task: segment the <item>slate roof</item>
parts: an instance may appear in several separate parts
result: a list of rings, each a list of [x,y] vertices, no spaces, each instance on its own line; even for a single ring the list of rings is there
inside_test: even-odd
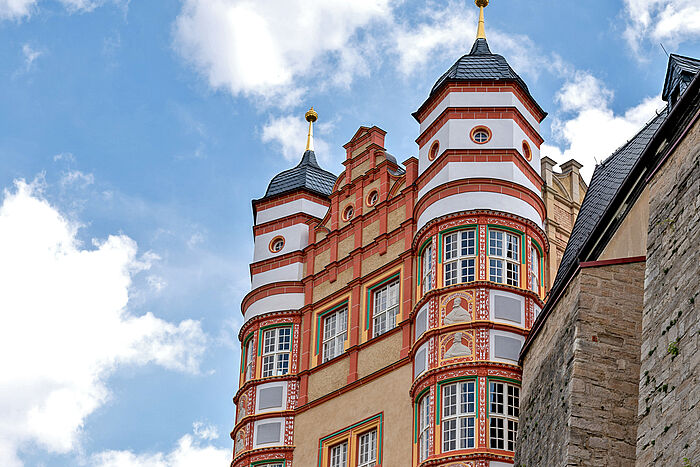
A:
[[[669,60],[662,96],[664,101],[668,101],[673,90],[675,88],[679,81],[684,80],[688,85],[692,79],[700,70],[700,60],[675,54],[671,54]]]
[[[603,215],[610,207],[611,202],[634,166],[641,156],[644,150],[668,115],[668,109],[664,109],[641,129],[639,133],[595,168],[591,181],[577,217],[550,293],[554,296],[566,282],[577,265],[582,248],[587,242],[593,231]]]
[[[434,85],[430,93],[430,96],[438,92],[442,85],[448,82],[463,81],[485,81],[498,80],[514,82],[518,84],[532,100],[544,116],[546,114],[532,97],[526,84],[510,66],[504,57],[500,55],[492,53],[485,38],[479,38],[474,43],[470,52],[459,59],[440,77]]]
[[[337,178],[334,174],[323,169],[318,164],[314,151],[306,150],[299,164],[293,168],[284,171],[275,176],[271,181],[263,198],[264,199],[285,193],[297,189],[306,189],[318,194],[325,196],[330,196]]]

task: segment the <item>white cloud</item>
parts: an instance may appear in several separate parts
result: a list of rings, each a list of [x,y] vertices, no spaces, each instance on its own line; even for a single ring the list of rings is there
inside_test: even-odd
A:
[[[224,466],[230,463],[232,455],[230,449],[221,449],[211,445],[203,445],[202,440],[208,441],[218,438],[218,434],[213,427],[205,425],[197,421],[193,426],[194,435],[187,434],[180,438],[175,448],[169,453],[159,453],[136,454],[129,451],[106,451],[93,456],[91,464],[96,467],[181,467],[204,466]]]
[[[60,183],[63,187],[72,186],[77,186],[83,188],[88,186],[94,184],[94,175],[91,173],[84,173],[79,170],[71,170],[64,173],[60,179]]]
[[[561,163],[573,158],[584,165],[581,174],[589,181],[596,164],[602,161],[639,131],[655,115],[656,111],[664,106],[659,96],[646,98],[638,105],[627,110],[621,115],[617,114],[609,107],[614,95],[602,82],[590,74],[578,71],[572,79],[566,82],[555,98],[568,118],[554,117],[552,124],[552,133],[554,140],[566,149],[551,144],[542,145],[541,154],[552,158]]]
[[[22,47],[22,52],[24,56],[25,64],[25,70],[29,71],[34,63],[43,53],[43,52],[33,49],[30,44],[25,43]]]
[[[628,17],[628,23],[623,35],[634,51],[638,53],[643,41],[648,40],[655,46],[660,42],[667,41],[667,46],[675,47],[682,42],[691,39],[696,39],[700,37],[700,3],[696,0],[625,0],[625,12]]]
[[[31,443],[55,453],[67,453],[77,448],[86,418],[109,399],[111,393],[105,382],[118,366],[155,364],[173,370],[196,373],[206,344],[206,337],[198,321],[187,320],[174,324],[157,318],[149,313],[136,317],[127,311],[133,275],[150,268],[154,254],[137,256],[137,244],[126,235],[112,235],[105,240],[95,241],[92,249],[83,248],[77,238],[79,226],[69,221],[43,198],[36,186],[18,180],[13,191],[5,190],[0,210],[0,303],[0,371],[2,382],[0,389],[0,466],[21,467],[17,452]]]
[[[308,124],[303,117],[298,117],[291,115],[276,117],[271,117],[262,128],[261,140],[265,143],[271,143],[283,152],[281,153],[288,162],[296,163],[300,161],[305,149],[308,131]],[[323,139],[318,136],[318,132],[322,134],[333,126],[333,121],[314,125],[314,151],[319,161],[329,162],[331,154],[330,145]]]
[[[39,0],[0,0],[0,20],[21,20],[29,17],[38,10]],[[92,11],[106,2],[108,0],[59,0],[69,13],[83,13]],[[116,5],[126,9],[130,0],[112,0]]]
[[[370,42],[361,40],[356,33],[378,21],[385,20],[391,16],[390,0],[271,0],[260,2],[248,0],[186,0],[175,25],[175,46],[182,56],[194,66],[213,88],[228,90],[231,94],[260,98],[277,107],[295,105],[306,90],[306,82],[323,77],[323,82],[348,85],[356,75],[367,75],[369,66],[366,59]]]
[[[17,20],[29,16],[34,8],[37,0],[0,0],[0,20]]]

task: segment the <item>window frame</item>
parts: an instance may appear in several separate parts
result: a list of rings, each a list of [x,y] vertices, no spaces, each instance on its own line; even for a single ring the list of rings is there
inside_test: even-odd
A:
[[[487,238],[488,243],[487,247],[488,261],[488,277],[491,282],[512,286],[520,288],[522,283],[521,268],[522,241],[523,237],[521,232],[516,233],[499,226],[497,227],[489,227]],[[516,245],[515,258],[509,256],[511,251],[509,247],[511,239],[515,239],[514,244]],[[502,234],[499,246],[492,241],[492,235]],[[500,274],[494,274],[494,270],[500,270]],[[514,279],[509,278],[509,274],[514,275]],[[513,269],[509,269],[511,265]]]
[[[429,391],[421,397],[418,402],[418,453],[419,461],[422,462],[430,456],[430,430],[431,426],[430,407],[431,398],[430,391]]]
[[[534,292],[539,296],[540,295],[541,279],[541,255],[534,241],[531,241],[530,250],[528,281],[529,289]]]
[[[282,325],[271,328],[261,329],[261,377],[263,378],[289,375],[291,364],[292,341],[293,335],[293,324]],[[286,339],[286,346],[289,349],[280,349],[281,340],[280,336],[282,331],[289,331],[288,339]],[[267,351],[268,341],[267,334],[274,335],[272,340],[273,350]],[[269,358],[272,358],[272,370],[271,374],[266,372],[266,365]],[[284,363],[284,356],[286,356],[286,371],[280,373],[280,363]]]
[[[244,355],[243,383],[254,379],[255,375],[253,371],[255,359],[255,348],[253,335],[251,334],[246,341],[244,345],[245,357]]]
[[[466,379],[447,383],[440,386],[441,413],[440,425],[441,433],[441,453],[477,448],[477,443],[478,404],[477,399],[478,383],[477,379]],[[448,407],[446,400],[447,396],[454,397],[454,404],[450,403],[449,407],[454,406],[454,413],[446,414]],[[449,431],[454,431],[454,439],[449,439],[445,434]],[[448,394],[447,388],[456,388],[455,394]],[[446,447],[446,443],[454,443],[454,448]],[[453,423],[453,427],[447,428],[448,423]],[[467,397],[463,402],[463,396]]]
[[[430,240],[421,253],[421,273],[420,277],[421,281],[421,290],[423,295],[425,294],[433,288],[432,254],[433,248],[432,240]]]
[[[488,385],[488,411],[489,429],[488,434],[489,440],[488,444],[489,448],[514,452],[516,447],[519,416],[520,387],[503,380],[489,380]],[[494,395],[500,394],[500,401],[495,401]],[[494,390],[497,386],[501,386],[501,391]],[[500,442],[503,447],[498,447]]]
[[[479,226],[470,226],[461,227],[456,230],[447,232],[442,234],[442,257],[443,279],[444,287],[448,286],[473,282],[478,280],[478,258],[479,250],[477,230]],[[452,250],[448,250],[448,245],[454,244],[454,256],[451,255]],[[454,236],[455,242],[450,241]]]
[[[491,130],[487,127],[482,125],[478,125],[471,130],[469,134],[471,140],[475,143],[481,145],[488,143],[492,139],[492,134]],[[486,139],[481,141],[477,140],[476,135],[482,132],[486,134]]]
[[[347,465],[358,466],[360,458],[360,440],[363,436],[375,432],[375,437],[369,439],[374,441],[374,449],[375,465],[382,465],[383,423],[383,413],[379,413],[321,438],[319,440],[318,450],[319,454],[319,466],[329,467],[333,466],[331,453],[333,449],[344,444],[347,444]],[[368,467],[372,465],[372,458],[359,465]]]
[[[377,428],[373,428],[358,435],[357,436],[357,459],[358,467],[375,467],[377,464]],[[364,444],[364,437],[369,437],[369,443]],[[370,453],[363,453],[363,448],[368,448]],[[363,454],[367,454],[367,459],[363,461]]]
[[[329,467],[348,467],[349,442],[346,440],[329,447]],[[334,452],[337,448],[342,450],[338,453],[339,458],[337,460],[338,462],[336,463],[334,458],[335,454]]]
[[[321,317],[321,363],[325,363],[345,353],[345,343],[347,339],[349,308],[346,303],[345,305],[332,309]],[[336,319],[333,328],[333,335],[328,337],[327,321],[332,318]],[[333,349],[332,355],[327,351],[326,344],[330,344],[332,341],[334,346],[328,347]],[[339,323],[344,323],[344,329],[340,329],[338,326]],[[342,345],[342,349],[338,348]],[[340,339],[342,335],[342,340]]]
[[[385,334],[398,326],[398,320],[400,312],[400,303],[401,299],[400,288],[400,277],[394,277],[371,288],[372,298],[372,338]],[[385,318],[386,327],[379,332],[378,319],[387,317],[389,313],[393,313],[393,327]],[[378,307],[381,306],[382,300],[378,297],[381,292],[386,292],[386,308],[378,311]],[[389,302],[392,296],[392,291],[395,286],[395,296],[396,304],[390,304]]]

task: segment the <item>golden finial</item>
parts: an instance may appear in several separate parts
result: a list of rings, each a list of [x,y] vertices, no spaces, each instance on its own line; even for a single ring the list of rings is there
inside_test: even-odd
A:
[[[318,116],[317,112],[311,107],[309,111],[306,112],[305,117],[306,121],[309,122],[309,129],[308,133],[306,150],[314,151],[313,140],[313,122],[317,121]]]
[[[476,6],[480,8],[479,20],[478,25],[477,35],[477,39],[486,39],[485,31],[484,8],[489,5],[489,0],[475,0]]]

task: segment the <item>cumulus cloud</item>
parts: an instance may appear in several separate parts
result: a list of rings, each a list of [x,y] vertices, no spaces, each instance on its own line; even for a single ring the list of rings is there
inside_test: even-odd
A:
[[[595,164],[602,161],[639,131],[643,125],[649,121],[664,104],[659,96],[645,98],[640,104],[627,110],[622,114],[617,114],[610,108],[614,94],[597,77],[585,72],[577,72],[568,80],[557,94],[555,99],[563,111],[561,116],[554,117],[552,124],[552,134],[555,142],[566,149],[550,144],[544,144],[541,149],[542,155],[550,157],[561,163],[573,158],[584,165],[582,172],[585,179],[590,180]]]
[[[193,434],[187,434],[180,438],[175,448],[169,453],[156,453],[138,454],[128,451],[106,451],[93,456],[91,464],[96,467],[181,467],[204,466],[220,466],[229,465],[231,458],[231,449],[221,449],[211,445],[204,445],[203,441],[210,441],[219,437],[215,428],[197,421],[193,426]]]
[[[175,48],[207,81],[212,88],[228,90],[231,94],[259,98],[277,107],[297,104],[305,89],[304,81],[322,76],[324,81],[347,86],[357,75],[368,74],[367,54],[369,42],[363,41],[358,32],[378,21],[388,19],[391,14],[390,0],[275,0],[256,2],[248,0],[186,0],[175,24]]]
[[[37,0],[0,0],[0,20],[17,20],[29,16],[34,8]]]
[[[36,185],[17,180],[14,190],[5,190],[0,211],[0,353],[4,356],[0,361],[0,466],[21,467],[18,451],[32,443],[54,453],[67,453],[77,448],[86,418],[109,399],[110,393],[106,380],[118,366],[156,364],[164,368],[197,374],[207,340],[198,321],[186,320],[176,324],[162,320],[149,313],[137,316],[130,314],[127,308],[133,276],[149,268],[155,257],[151,254],[138,256],[136,242],[124,235],[112,235],[85,248],[77,238],[79,228],[45,200]]]
[[[308,133],[308,124],[303,117],[299,117],[292,115],[272,117],[266,122],[262,129],[261,138],[264,143],[270,143],[282,152],[282,154],[287,161],[295,163],[299,162],[306,146],[306,137]],[[314,152],[319,160],[327,162],[330,160],[331,151],[329,143],[317,134],[322,134],[333,126],[333,121],[314,125]]]
[[[624,34],[625,39],[635,52],[639,52],[643,40],[650,40],[655,45],[665,41],[674,47],[686,40],[700,38],[700,3],[696,0],[625,0],[625,12],[628,18],[628,22]]]

